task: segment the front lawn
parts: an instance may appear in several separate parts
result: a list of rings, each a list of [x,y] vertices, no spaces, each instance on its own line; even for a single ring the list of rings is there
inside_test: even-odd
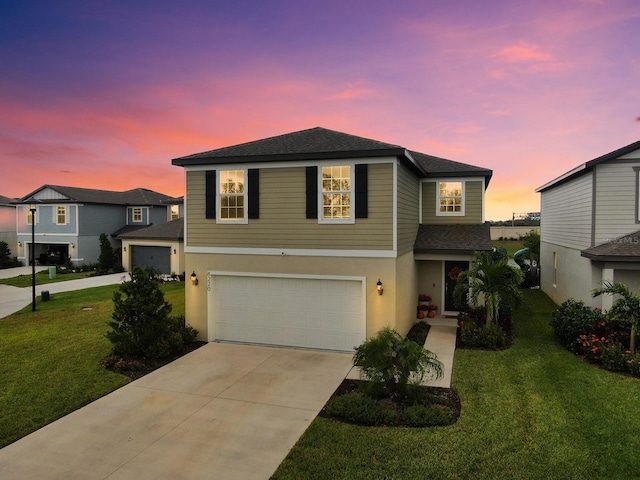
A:
[[[402,479],[484,479],[507,478],[530,479],[619,479],[637,478],[640,467],[640,401],[640,380],[605,371],[583,362],[556,343],[549,323],[555,306],[540,290],[526,290],[523,305],[514,317],[516,333],[513,347],[502,351],[458,350],[455,357],[453,384],[462,400],[462,411],[458,422],[452,426],[422,429],[417,428],[360,427],[317,417],[273,476],[278,479],[318,478],[347,479],[393,478]]]
[[[0,321],[0,421],[0,448],[116,389],[130,381],[126,376],[111,372],[100,366],[100,360],[110,353],[111,345],[104,335],[109,328],[107,324],[113,310],[113,293],[119,286],[114,285],[56,294],[51,301],[38,303],[38,311],[33,312],[28,307]],[[184,282],[162,285],[165,298],[173,306],[173,315],[184,315]]]
[[[36,273],[36,285],[46,284],[66,281],[91,277],[96,275],[95,271],[62,273],[57,273],[55,278],[50,279],[48,270],[43,270]],[[4,284],[22,288],[32,286],[32,274],[26,274],[4,279],[0,279],[0,284]]]

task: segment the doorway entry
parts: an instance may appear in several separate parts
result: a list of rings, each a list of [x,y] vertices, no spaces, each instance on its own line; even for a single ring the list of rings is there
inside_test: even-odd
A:
[[[453,298],[453,293],[457,283],[457,277],[461,272],[469,269],[469,261],[444,261],[444,312],[454,312],[458,311]]]

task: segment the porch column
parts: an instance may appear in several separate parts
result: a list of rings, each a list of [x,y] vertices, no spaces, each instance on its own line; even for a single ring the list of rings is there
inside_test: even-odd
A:
[[[612,307],[614,299],[614,295],[602,295],[600,296],[602,303],[601,307],[603,311],[609,310]],[[614,268],[602,268],[602,282],[608,281],[612,283],[614,280]]]

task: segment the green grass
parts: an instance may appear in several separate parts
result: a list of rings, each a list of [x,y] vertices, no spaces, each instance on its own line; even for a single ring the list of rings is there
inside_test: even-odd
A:
[[[619,479],[638,478],[640,470],[640,401],[640,380],[601,370],[580,360],[555,343],[549,323],[554,304],[539,290],[525,291],[525,303],[516,316],[516,339],[511,349],[499,352],[457,350],[455,359],[453,385],[462,399],[462,415],[454,426],[425,429],[363,427],[343,424],[317,417],[280,466],[273,478],[279,479],[365,479],[376,478],[399,479],[491,479],[502,478],[525,479]]]
[[[104,337],[113,309],[112,295],[118,286],[114,285],[71,292],[55,294],[50,301],[38,303],[38,311],[33,312],[28,307],[0,321],[0,448],[116,389],[129,382],[127,377],[106,370],[98,363],[111,351],[111,343]],[[172,304],[174,315],[184,314],[184,283],[171,283],[161,287],[165,294],[165,299]],[[92,310],[82,310],[88,306]]]
[[[66,273],[62,274],[58,273],[54,279],[50,279],[48,271],[44,270],[36,273],[36,285],[60,282],[77,279],[86,278],[95,275],[95,272],[88,272]],[[0,279],[0,284],[4,284],[17,287],[27,287],[32,285],[32,274],[20,275],[12,278]]]
[[[494,247],[506,247],[509,257],[512,258],[516,252],[524,247],[521,241],[517,240],[493,240],[492,243]]]

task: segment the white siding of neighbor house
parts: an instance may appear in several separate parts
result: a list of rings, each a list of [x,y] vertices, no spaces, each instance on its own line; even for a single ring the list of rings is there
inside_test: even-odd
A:
[[[582,249],[591,246],[592,196],[592,173],[590,172],[556,187],[542,192],[541,197],[541,241],[571,248]]]
[[[595,245],[600,244],[640,229],[640,224],[637,223],[638,217],[636,202],[637,175],[633,167],[640,167],[640,159],[636,160],[621,160],[604,163],[595,167],[596,174]]]

